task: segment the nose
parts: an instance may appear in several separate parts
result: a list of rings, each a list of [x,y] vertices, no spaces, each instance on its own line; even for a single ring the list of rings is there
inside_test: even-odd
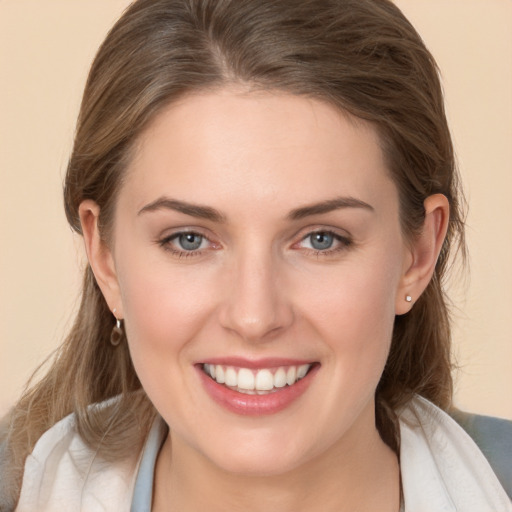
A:
[[[224,292],[224,300],[221,308],[220,319],[222,326],[246,341],[253,342],[263,342],[273,339],[288,328],[293,323],[293,311],[292,306],[286,295],[286,288],[279,270],[279,263],[273,255],[262,250],[247,250],[245,254],[236,258],[232,270],[229,274],[229,281]]]

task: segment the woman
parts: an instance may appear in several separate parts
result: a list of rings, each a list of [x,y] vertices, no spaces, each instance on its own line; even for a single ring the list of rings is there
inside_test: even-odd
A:
[[[479,448],[447,414],[452,394],[448,316],[441,284],[450,250],[464,244],[460,195],[435,63],[414,30],[393,5],[386,1],[260,1],[139,0],[121,17],[99,50],[86,86],[65,188],[66,213],[73,228],[83,235],[89,260],[79,314],[58,358],[44,379],[24,396],[11,415],[11,426],[4,448],[6,509],[45,510],[232,510],[510,510],[509,499]]]

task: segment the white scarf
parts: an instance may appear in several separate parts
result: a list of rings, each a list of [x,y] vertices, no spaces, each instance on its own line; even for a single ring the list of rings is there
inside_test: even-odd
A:
[[[400,462],[405,508],[405,512],[512,512],[512,504],[484,456],[470,437],[451,417],[423,398],[416,396],[400,414],[400,427],[401,437]],[[21,494],[16,512],[129,512],[140,458],[140,453],[120,463],[109,463],[102,460],[86,446],[76,431],[74,415],[70,415],[59,422],[41,437],[26,461]],[[165,430],[156,425],[160,432]]]

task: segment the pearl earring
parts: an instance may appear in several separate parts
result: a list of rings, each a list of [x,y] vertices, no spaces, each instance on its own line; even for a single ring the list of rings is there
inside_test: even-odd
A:
[[[410,295],[406,295],[405,298],[406,301],[408,302],[412,302],[412,297]]]

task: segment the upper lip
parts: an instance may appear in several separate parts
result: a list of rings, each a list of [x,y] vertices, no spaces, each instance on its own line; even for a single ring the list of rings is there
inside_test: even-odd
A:
[[[249,359],[241,357],[232,356],[230,357],[215,357],[202,360],[197,364],[204,364],[228,366],[252,369],[273,368],[288,366],[299,366],[305,364],[313,364],[315,361],[303,359],[290,358],[274,357],[255,359]]]

